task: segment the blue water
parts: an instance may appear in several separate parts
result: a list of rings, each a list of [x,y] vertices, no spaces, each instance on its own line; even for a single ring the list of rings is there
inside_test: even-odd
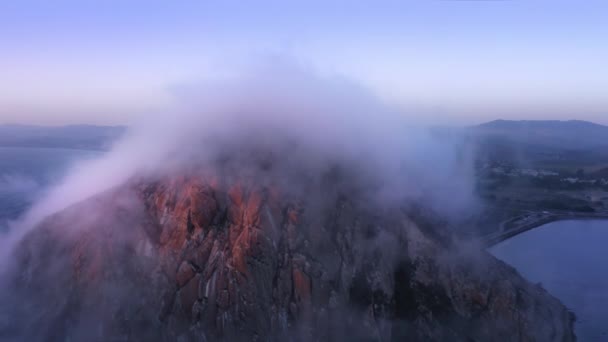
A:
[[[579,341],[608,341],[608,220],[571,220],[551,223],[516,236],[489,249],[492,254],[516,268],[524,277],[533,282],[541,282],[544,288],[559,299],[577,315],[575,330]]]
[[[26,211],[36,199],[51,185],[61,180],[66,174],[73,163],[98,156],[98,152],[68,149],[20,148],[6,148],[0,147],[0,231],[7,229],[7,222],[18,217]]]

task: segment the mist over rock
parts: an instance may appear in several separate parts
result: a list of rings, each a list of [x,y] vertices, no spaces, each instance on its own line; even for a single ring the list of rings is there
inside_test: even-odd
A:
[[[421,131],[407,130],[398,115],[363,90],[343,80],[327,80],[299,70],[277,73],[261,72],[233,84],[210,87],[191,104],[198,109],[155,119],[132,131],[102,159],[81,166],[27,214],[8,251],[0,298],[0,337],[11,340],[144,341],[285,341],[373,340],[378,341],[515,341],[574,340],[569,310],[542,289],[525,281],[512,269],[472,244],[454,239],[453,222],[475,207],[468,155],[453,141],[438,141]]]
[[[330,169],[301,192],[285,192],[271,181],[262,184],[256,177],[191,172],[179,177],[139,181],[100,195],[45,220],[40,227],[30,233],[16,250],[18,262],[2,299],[3,319],[0,336],[33,341],[64,339],[95,341],[146,340],[154,341],[279,340],[411,340],[416,341],[573,340],[570,314],[566,308],[541,288],[525,281],[510,267],[474,247],[457,244],[433,214],[417,206],[382,208],[367,200],[347,170]]]

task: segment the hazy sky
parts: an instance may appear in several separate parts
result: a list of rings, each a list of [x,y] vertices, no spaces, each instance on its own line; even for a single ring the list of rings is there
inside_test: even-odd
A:
[[[608,124],[608,0],[523,0],[501,1],[464,0],[338,1],[278,1],[94,0],[50,1],[15,0],[0,2],[0,122],[55,124],[74,123],[128,123],[132,118],[169,107],[173,99],[171,90],[180,85],[229,74],[250,61],[269,55],[288,56],[328,74],[342,74],[361,82],[381,97],[402,107],[404,112],[434,123],[469,123],[500,118],[527,119],[586,119]]]

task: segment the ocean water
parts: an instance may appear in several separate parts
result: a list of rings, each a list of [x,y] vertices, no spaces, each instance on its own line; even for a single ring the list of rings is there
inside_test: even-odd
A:
[[[532,282],[541,283],[543,287],[559,299],[577,315],[575,330],[579,341],[608,341],[608,220],[572,220],[551,223],[516,236],[489,249],[492,254],[516,268],[522,275]]]
[[[99,152],[81,150],[61,149],[0,147],[0,231],[6,230],[8,226],[8,221],[16,219],[25,212],[38,197],[43,195],[45,190],[51,185],[60,181],[67,173],[74,163],[99,156]]]

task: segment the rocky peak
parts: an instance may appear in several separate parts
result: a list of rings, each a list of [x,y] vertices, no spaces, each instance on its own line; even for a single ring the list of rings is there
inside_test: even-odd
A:
[[[35,341],[62,339],[96,341],[148,340],[152,341],[281,340],[467,341],[573,341],[572,320],[567,308],[541,288],[525,281],[516,271],[476,247],[464,247],[420,209],[377,206],[354,187],[345,186],[335,174],[324,178],[333,180],[307,183],[304,191],[287,190],[281,180],[190,173],[184,176],[138,181],[100,195],[53,216],[32,231],[17,250],[16,265],[9,277],[13,292],[1,298],[4,316],[0,323],[0,336]]]

